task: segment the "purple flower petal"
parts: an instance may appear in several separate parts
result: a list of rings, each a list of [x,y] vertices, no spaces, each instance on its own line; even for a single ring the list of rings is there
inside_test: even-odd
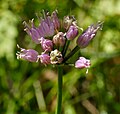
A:
[[[18,47],[22,50],[20,52],[16,53],[18,59],[21,58],[30,62],[37,62],[38,58],[38,52],[32,49],[27,49],[27,50],[19,47],[18,45]]]
[[[44,53],[39,56],[39,57],[42,64],[46,65],[50,64],[50,56],[48,54],[44,54]]]
[[[78,46],[82,48],[85,48],[89,43],[95,36],[96,35],[98,30],[101,29],[103,22],[98,22],[98,23],[90,26],[81,34],[83,35],[80,35],[77,41]]]
[[[75,67],[80,69],[85,68],[89,68],[90,66],[90,60],[83,58],[85,57],[80,57],[75,63]]]
[[[72,25],[71,27],[70,25],[70,27],[66,34],[66,38],[69,40],[73,40],[78,34],[78,30],[77,27]]]

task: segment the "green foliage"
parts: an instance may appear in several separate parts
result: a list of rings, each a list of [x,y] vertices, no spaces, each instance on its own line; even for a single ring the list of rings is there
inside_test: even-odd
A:
[[[81,50],[81,53],[85,56],[91,59],[92,65],[87,75],[85,74],[86,70],[79,70],[72,67],[64,66],[64,71],[63,98],[63,114],[97,114],[98,112],[101,114],[120,114],[120,70],[120,37],[120,0],[60,0],[11,0],[1,0],[0,3],[0,114],[34,114],[32,113],[41,114],[54,114],[55,109],[56,105],[57,79],[57,73],[56,69],[50,66],[46,67],[38,63],[29,63],[26,61],[17,60],[15,54],[18,50],[15,44],[20,44],[21,47],[29,48],[31,47],[35,48],[40,51],[39,46],[35,46],[31,41],[28,35],[24,32],[22,22],[24,20],[28,21],[29,19],[36,18],[35,13],[39,13],[42,9],[46,9],[52,11],[58,8],[59,14],[60,19],[65,15],[71,14],[75,16],[80,27],[87,28],[87,26],[99,20],[104,21],[103,30],[98,33],[96,37],[87,48]],[[79,53],[72,57],[74,58],[78,57]],[[75,42],[71,46],[73,49]]]

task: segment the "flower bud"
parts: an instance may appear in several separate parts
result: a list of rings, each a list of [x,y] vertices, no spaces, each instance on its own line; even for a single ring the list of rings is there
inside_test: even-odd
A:
[[[80,69],[85,68],[89,68],[90,66],[90,60],[87,59],[83,57],[79,57],[79,58],[75,63],[75,67]]]
[[[38,58],[38,52],[32,49],[28,49],[28,50],[21,48],[18,46],[21,50],[20,52],[16,53],[17,57],[17,59],[21,58],[28,61],[33,62],[37,62]]]
[[[42,53],[39,57],[42,64],[46,65],[50,64],[50,56],[47,54]]]
[[[60,22],[57,16],[57,10],[53,12],[52,15],[51,15],[54,26],[55,30],[59,30],[60,26]]]
[[[65,42],[65,40],[64,33],[62,32],[60,32],[54,36],[53,39],[53,43],[57,46],[64,46]]]
[[[66,38],[69,40],[73,40],[78,34],[78,30],[77,27],[72,25],[71,27],[70,25],[70,27],[66,34]]]
[[[51,65],[52,64],[54,64],[61,63],[63,59],[62,56],[61,52],[56,49],[53,51],[51,51],[50,56]]]
[[[44,51],[45,49],[45,52],[50,52],[53,48],[53,44],[51,40],[46,39],[42,37],[40,40],[41,46]]]
[[[95,26],[95,24],[90,26],[84,31],[80,37],[78,37],[77,43],[80,48],[85,48],[89,43],[95,36],[96,35],[98,30],[101,29],[103,22],[98,22]]]

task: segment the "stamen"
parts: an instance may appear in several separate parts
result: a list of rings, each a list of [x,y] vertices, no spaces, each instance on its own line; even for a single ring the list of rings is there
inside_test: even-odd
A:
[[[17,48],[21,49],[21,48],[17,43]]]
[[[34,17],[31,21],[30,19],[29,22],[34,29],[35,26],[33,20],[34,22]]]
[[[17,59],[20,59],[20,54],[18,52],[16,53]]]
[[[22,51],[26,50],[25,49],[20,47],[17,43],[17,47]],[[20,52],[19,51],[19,53],[20,53]]]
[[[104,21],[102,22],[99,21],[98,23],[100,23],[98,25],[100,26],[100,30],[102,30]]]
[[[88,68],[86,71],[86,74],[88,74]]]
[[[30,29],[31,27],[25,22],[27,21],[23,21],[23,25],[26,26],[24,27]]]

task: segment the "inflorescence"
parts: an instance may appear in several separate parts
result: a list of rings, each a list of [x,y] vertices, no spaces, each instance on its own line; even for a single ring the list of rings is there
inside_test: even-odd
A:
[[[83,48],[87,47],[89,43],[95,36],[98,30],[100,30],[102,27],[103,22],[99,22],[90,26],[84,31],[83,31],[81,35],[77,35],[79,34],[79,30],[83,30],[77,26],[77,22],[75,18],[72,16],[65,16],[61,22],[57,15],[58,14],[57,9],[55,12],[54,10],[50,16],[50,13],[48,12],[43,11],[43,17],[38,17],[40,23],[38,27],[37,28],[34,24],[34,19],[31,20],[28,25],[26,22],[23,22],[25,29],[24,29],[27,33],[32,39],[32,41],[39,45],[40,44],[43,51],[40,55],[36,50],[30,49],[25,49],[21,48],[18,44],[17,46],[20,50],[21,51],[16,53],[18,59],[21,58],[30,62],[36,62],[40,61],[42,64],[46,65],[50,64],[55,65],[65,64],[68,59],[77,51],[80,49],[78,48]],[[81,68],[79,69],[85,68],[89,68],[90,66],[90,60],[87,59],[83,57],[79,57],[79,58],[75,63],[75,68]],[[75,48],[66,56],[65,55],[67,51],[68,47],[70,41],[74,40],[77,36],[78,38],[76,44],[77,44]]]

